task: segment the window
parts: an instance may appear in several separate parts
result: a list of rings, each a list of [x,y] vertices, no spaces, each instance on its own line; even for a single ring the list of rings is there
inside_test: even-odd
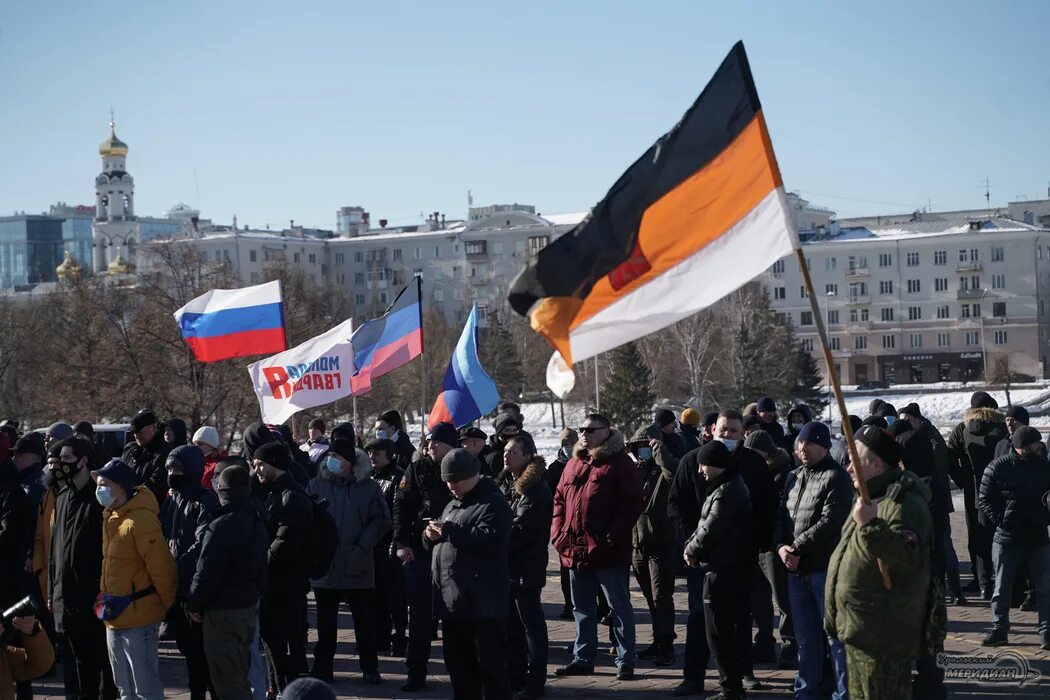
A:
[[[530,257],[535,257],[538,253],[541,250],[549,244],[550,240],[550,236],[546,235],[534,236],[528,238],[528,253]]]
[[[975,319],[981,316],[981,306],[978,302],[971,305],[972,315]]]
[[[891,335],[884,335],[882,338],[882,347],[885,349],[895,349],[895,336]]]
[[[525,251],[525,241],[521,240],[514,241],[514,252],[515,256]]]
[[[1006,316],[1006,302],[993,302],[993,317],[1001,318]]]
[[[252,271],[250,275],[250,283],[255,284],[259,283],[259,274],[260,273]]]
[[[910,321],[921,320],[922,316],[921,307],[915,306],[909,306],[908,309],[908,320]]]
[[[402,249],[394,249],[392,255],[392,259],[395,261],[402,261]]]
[[[910,348],[922,348],[922,334],[910,334]]]
[[[894,308],[882,308],[881,311],[881,320],[884,322],[892,322],[894,319]]]
[[[813,317],[811,311],[801,311],[800,314],[800,326],[809,326],[813,325]]]
[[[919,265],[919,252],[908,252],[906,255],[906,265],[910,267],[917,266]]]
[[[230,254],[228,249],[224,249],[223,252],[223,258],[226,262],[230,262]]]
[[[1001,246],[994,246],[991,250],[991,262],[1004,262],[1004,248]]]
[[[354,278],[355,284],[364,284],[364,274],[361,272],[356,272]]]
[[[363,294],[357,294],[355,297],[355,301],[357,305],[362,306],[365,304],[365,298]]]
[[[334,261],[336,265],[341,265],[344,263],[345,257],[344,253],[335,253],[334,257],[335,259]],[[357,260],[357,262],[361,262],[361,260]],[[360,255],[360,253],[357,254]]]
[[[443,302],[444,298],[443,289],[435,289],[433,293],[433,298],[435,302]]]
[[[776,275],[780,275],[784,273],[785,269],[785,260],[778,260],[772,265],[771,270],[772,274]]]
[[[947,264],[947,251],[935,251],[933,256],[934,260],[934,265],[940,265],[942,266]]]
[[[808,297],[805,285],[801,285],[800,288],[800,298],[803,299],[809,298]]]
[[[249,251],[249,258],[250,262],[256,262],[257,260],[257,251],[253,249]]]
[[[386,304],[387,302],[387,293],[385,292],[380,292],[379,296],[379,300],[381,304]]]
[[[439,260],[440,256],[440,247],[435,245],[434,250],[434,258]]]
[[[827,316],[828,314],[828,325],[840,323],[838,310],[829,310]]]
[[[363,251],[357,251],[354,255],[355,262],[360,263],[364,262],[364,255]],[[341,260],[341,254],[337,254],[337,265]]]
[[[948,278],[935,278],[935,291],[940,292],[946,292],[948,289]]]
[[[422,252],[420,247],[415,247],[413,253],[413,259],[416,260],[420,260],[422,256]]]
[[[837,259],[834,257],[830,257],[825,259],[825,271],[832,271],[836,270],[837,264]]]
[[[993,341],[995,345],[1003,345],[1007,344],[1007,330],[996,330],[993,337]]]
[[[938,342],[937,340],[938,347],[950,347],[950,334],[943,332],[938,334]]]
[[[883,267],[883,268],[892,266],[892,254],[885,253],[881,253],[879,256],[879,267]]]
[[[465,245],[465,252],[467,256],[485,255],[487,252],[487,242],[483,240],[479,241],[468,241]]]
[[[969,262],[979,262],[979,253],[978,249],[969,249]]]
[[[784,300],[786,297],[786,287],[775,287],[773,291],[774,291],[774,300]]]
[[[967,261],[967,251],[964,249],[960,249],[959,254],[959,262],[962,263]]]
[[[1005,289],[1005,275],[1000,273],[1001,274],[993,274],[992,279],[992,289]]]
[[[269,249],[265,249],[265,247],[263,251],[264,255],[264,261],[270,261],[272,258],[272,251]]]
[[[907,291],[912,294],[921,292],[921,280],[907,280]]]
[[[309,263],[312,264],[316,264],[316,254],[311,252],[308,256]]]
[[[950,309],[948,304],[937,306],[936,313],[936,319],[949,319]]]
[[[462,279],[462,266],[453,266],[453,279]]]
[[[300,255],[302,255],[298,252],[294,252],[296,253],[293,253],[293,262],[295,263],[299,263],[300,261]]]
[[[893,295],[893,280],[885,280],[879,282],[880,290],[880,294],[887,295]]]
[[[837,295],[838,291],[837,284],[826,284],[826,288],[825,291],[826,295]]]
[[[855,323],[859,321],[864,322],[869,321],[869,308],[858,309],[854,308],[849,310],[849,320],[851,323]]]
[[[801,346],[803,351],[808,352],[813,352],[813,338],[803,338],[801,341]]]
[[[867,349],[867,336],[856,336],[854,339],[854,348],[857,350],[863,350]]]
[[[840,344],[840,337],[831,337],[829,340],[830,349],[833,351],[838,351],[841,349]]]

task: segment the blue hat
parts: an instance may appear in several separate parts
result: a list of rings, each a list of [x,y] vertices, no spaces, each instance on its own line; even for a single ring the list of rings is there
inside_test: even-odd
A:
[[[829,427],[820,421],[813,421],[806,424],[799,433],[798,440],[813,443],[830,450],[831,448],[831,437]]]
[[[138,476],[132,468],[124,462],[119,459],[112,459],[101,469],[90,473],[94,477],[102,477],[116,484],[121,487],[129,498],[135,489],[141,482]]]
[[[762,397],[757,403],[756,409],[759,413],[766,412],[776,412],[776,405],[773,399],[769,397]]]

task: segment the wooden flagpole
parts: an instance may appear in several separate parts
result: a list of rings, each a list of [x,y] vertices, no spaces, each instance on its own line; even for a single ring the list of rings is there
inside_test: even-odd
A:
[[[828,374],[840,414],[843,434],[851,461],[854,467],[856,476],[854,482],[859,497],[864,504],[871,504],[866,482],[861,472],[860,463],[845,402],[827,338],[826,329],[814,290],[806,259],[801,247],[796,247],[795,253],[809,300]],[[881,560],[877,560],[884,586],[889,591],[892,586],[889,570]]]

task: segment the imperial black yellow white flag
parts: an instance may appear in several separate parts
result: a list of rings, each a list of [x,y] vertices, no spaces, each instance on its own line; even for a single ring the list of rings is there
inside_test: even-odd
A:
[[[543,249],[511,285],[508,302],[561,353],[568,366],[677,322],[701,310],[748,282],[798,246],[797,236],[790,221],[783,186],[743,44],[737,43],[686,115],[625,172],[582,223]]]

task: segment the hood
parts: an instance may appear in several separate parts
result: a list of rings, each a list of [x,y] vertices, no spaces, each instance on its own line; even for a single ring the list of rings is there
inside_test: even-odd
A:
[[[522,495],[535,484],[544,478],[546,467],[545,460],[536,454],[530,461],[520,476],[515,480],[514,489],[516,494]]]
[[[164,424],[166,429],[171,429],[174,435],[174,439],[172,445],[177,446],[186,445],[188,441],[188,431],[186,423],[182,420],[178,418],[169,418]]]
[[[789,470],[791,466],[792,462],[790,455],[782,448],[776,447],[774,451],[767,457],[766,462],[770,470],[777,473]]]
[[[794,430],[791,423],[791,418],[792,414],[797,412],[802,414],[805,418],[804,423],[808,423],[813,420],[810,408],[804,404],[795,404],[786,415],[789,432],[793,435],[797,435],[797,431]]]
[[[193,445],[182,445],[174,449],[169,453],[168,460],[176,460],[182,465],[183,473],[186,477],[187,485],[196,485],[199,489],[204,472],[205,466],[205,462],[203,454],[197,446]],[[181,490],[185,492],[186,488]]]
[[[332,474],[329,470],[322,465],[319,471],[320,477],[340,481],[363,481],[371,477],[373,469],[368,453],[359,448],[355,448],[354,458],[351,473],[348,477],[344,477]]]
[[[609,437],[604,444],[599,447],[592,449],[586,449],[582,447],[582,442],[577,444],[574,450],[574,456],[586,461],[597,463],[606,463],[616,454],[625,450],[625,443],[623,433],[616,429],[611,429]]]
[[[885,403],[882,399],[876,398],[869,403],[868,410],[868,415],[875,415],[878,411]]]
[[[356,432],[352,423],[346,422],[335,425],[330,432],[331,441],[344,436],[356,445]]]
[[[641,442],[648,444],[649,440],[658,440],[662,441],[664,436],[660,429],[654,425],[648,425],[637,430],[630,439],[629,444]]]
[[[242,452],[243,456],[250,462],[253,458],[254,452],[264,444],[277,441],[277,437],[261,422],[256,422],[248,426],[243,433],[242,444],[243,442]]]
[[[1005,417],[1003,413],[997,409],[982,407],[967,409],[964,415],[964,420],[967,432],[976,435],[985,435],[1001,425],[1005,431]]]
[[[126,516],[136,510],[144,510],[149,512],[155,516],[159,516],[159,509],[157,501],[151,490],[144,486],[140,486],[136,490],[133,496],[120,508],[115,511],[122,516]]]

